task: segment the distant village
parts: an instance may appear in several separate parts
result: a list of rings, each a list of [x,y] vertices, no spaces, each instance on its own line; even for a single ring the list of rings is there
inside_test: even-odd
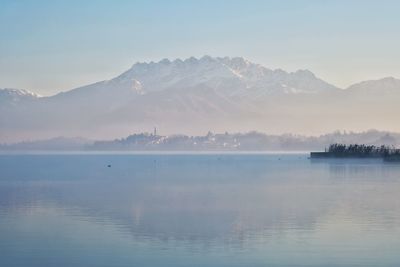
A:
[[[209,132],[203,135],[194,136],[177,134],[173,135],[161,135],[155,128],[152,132],[148,132],[132,134],[127,137],[111,140],[100,140],[96,141],[79,138],[73,138],[59,137],[51,139],[0,145],[0,150],[53,150],[98,151],[190,151],[323,151],[331,144],[339,143],[342,144],[361,144],[377,146],[399,147],[400,143],[400,134],[372,130],[359,133],[338,131],[333,133],[317,136],[307,136],[290,134],[276,135],[271,135],[254,131],[246,133],[217,133]]]

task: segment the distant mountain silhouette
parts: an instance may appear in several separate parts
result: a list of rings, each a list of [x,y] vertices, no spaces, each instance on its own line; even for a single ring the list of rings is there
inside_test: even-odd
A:
[[[228,131],[232,132],[256,130],[276,134],[286,132],[312,134],[328,132],[338,129],[361,131],[373,128],[383,130],[400,131],[398,121],[400,93],[400,80],[388,77],[380,80],[363,82],[353,85],[346,89],[340,89],[318,78],[309,70],[301,70],[294,72],[286,72],[282,70],[272,70],[239,57],[225,58],[205,56],[199,59],[194,58],[170,60],[164,59],[156,63],[136,63],[130,69],[113,79],[99,82],[47,97],[41,97],[25,90],[9,89],[0,89],[0,142],[8,142],[49,138],[60,136],[79,136],[95,139],[113,138],[152,129],[155,125],[165,134],[180,132],[191,134],[202,134],[209,130],[220,132]]]

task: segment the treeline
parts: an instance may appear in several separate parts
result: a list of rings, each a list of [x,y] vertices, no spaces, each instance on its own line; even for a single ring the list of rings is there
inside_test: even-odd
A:
[[[369,157],[381,157],[395,155],[400,155],[400,149],[396,149],[396,148],[383,145],[379,146],[359,144],[352,144],[348,145],[335,143],[337,144],[331,144],[326,152],[332,153],[337,156],[346,156]]]
[[[0,151],[28,150],[110,150],[143,151],[147,150],[160,151],[242,151],[319,151],[324,147],[328,148],[330,144],[334,144],[329,148],[332,152],[343,153],[375,154],[380,155],[386,153],[399,153],[392,149],[395,147],[400,147],[400,133],[392,133],[370,130],[370,131],[358,133],[346,132],[336,132],[319,136],[307,136],[287,134],[281,135],[271,135],[257,132],[237,133],[214,133],[210,132],[204,135],[191,136],[187,135],[155,135],[151,133],[138,133],[122,138],[111,140],[101,140],[95,141],[78,138],[66,138],[62,137],[44,140],[23,142],[12,144],[0,144]],[[357,143],[367,145],[348,145]]]

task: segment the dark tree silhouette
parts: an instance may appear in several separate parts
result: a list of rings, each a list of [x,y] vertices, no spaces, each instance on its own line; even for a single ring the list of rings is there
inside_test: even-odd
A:
[[[331,144],[327,150],[327,152],[331,153],[335,156],[343,157],[347,156],[366,157],[381,157],[395,155],[400,155],[400,149],[395,149],[397,148],[382,145],[382,146],[367,145],[361,144],[352,144],[348,145],[335,143],[337,144]]]

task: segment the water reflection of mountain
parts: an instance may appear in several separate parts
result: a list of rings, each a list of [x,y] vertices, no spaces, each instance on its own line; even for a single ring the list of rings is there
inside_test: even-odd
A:
[[[0,161],[4,170],[0,186],[0,209],[16,209],[21,208],[55,206],[77,219],[91,220],[95,223],[108,223],[116,226],[122,231],[130,232],[134,239],[158,240],[164,242],[186,242],[207,246],[215,243],[238,246],[257,237],[267,243],[270,237],[279,238],[291,232],[315,232],[331,220],[342,218],[351,221],[372,221],[394,225],[399,222],[397,193],[399,188],[398,177],[400,170],[398,166],[356,162],[350,164],[334,162],[319,164],[310,163],[304,155],[167,155],[127,156],[99,155],[93,156],[20,156],[18,165],[24,167],[17,170],[15,166],[7,165],[7,160]],[[17,162],[14,155],[8,162]],[[112,163],[112,168],[107,168],[106,163]]]

